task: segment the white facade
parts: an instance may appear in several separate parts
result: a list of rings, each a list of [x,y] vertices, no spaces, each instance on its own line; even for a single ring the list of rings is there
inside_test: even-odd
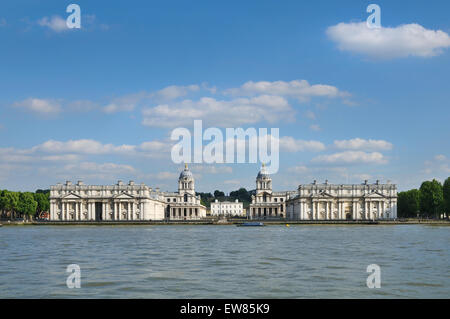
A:
[[[116,185],[102,186],[84,185],[81,181],[74,185],[70,182],[51,186],[50,195],[50,220],[57,221],[126,221],[160,220],[164,219],[165,206],[164,197],[160,194],[158,189],[154,190],[143,184],[136,185],[131,180],[127,186],[120,180]]]
[[[216,199],[216,201],[211,203],[211,215],[214,216],[224,216],[228,217],[239,216],[244,216],[244,214],[243,203],[238,201],[237,199],[233,202],[228,201],[220,202]]]
[[[178,182],[178,192],[168,193],[162,193],[165,199],[167,207],[166,210],[166,215],[169,220],[197,220],[206,217],[206,207],[201,204],[200,196],[196,196],[195,189],[195,181],[193,175],[186,164],[184,169],[181,173]]]
[[[178,183],[179,187],[177,192],[170,193],[160,192],[158,187],[154,190],[144,184],[136,185],[132,180],[126,185],[120,180],[116,185],[102,186],[84,185],[81,181],[76,184],[69,182],[50,187],[50,221],[138,221],[177,220],[194,220],[206,217],[206,207],[200,204],[200,197],[195,195],[195,187],[193,175],[186,166],[179,179]]]
[[[286,191],[284,192],[276,192],[272,191],[272,181],[270,175],[268,174],[264,164],[261,169],[256,178],[256,194],[252,196],[252,202],[250,205],[248,212],[248,217],[251,219],[276,219],[285,218],[286,214],[286,200],[291,192]]]
[[[248,215],[252,219],[275,219],[302,220],[366,220],[393,219],[397,218],[397,187],[393,184],[380,184],[378,180],[375,184],[369,184],[366,180],[363,184],[337,185],[329,184],[327,180],[324,184],[315,183],[304,185],[299,185],[297,191],[276,192],[272,191],[272,181],[263,164],[256,180],[256,193],[252,198]]]
[[[286,202],[287,218],[291,220],[366,220],[393,219],[397,218],[397,187],[393,184],[380,184],[378,180],[375,184],[370,184],[366,181],[362,184],[353,184],[349,185],[337,184],[329,184],[327,181],[323,184],[318,184],[315,180],[312,184],[300,185],[295,195],[290,195]]]

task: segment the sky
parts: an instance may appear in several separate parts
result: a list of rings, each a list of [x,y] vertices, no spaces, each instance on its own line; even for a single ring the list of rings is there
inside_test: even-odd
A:
[[[170,191],[176,190],[178,175],[185,165],[173,162],[171,152],[174,142],[170,137],[175,128],[192,129],[194,120],[202,120],[204,129],[216,126],[225,134],[225,128],[279,128],[280,168],[272,177],[274,190],[286,191],[314,181],[342,184],[382,181],[397,184],[399,190],[418,188],[423,181],[435,178],[442,181],[450,175],[450,19],[450,1],[375,1],[381,9],[381,28],[367,28],[367,1],[117,1],[31,1],[15,0],[0,2],[0,189],[27,191],[46,189],[59,182],[83,180],[85,184],[106,185],[129,180]],[[258,163],[205,163],[189,164],[196,178],[196,191],[211,192],[217,189],[227,192],[243,187],[254,190],[256,175],[262,165]],[[81,7],[81,29],[68,29],[66,8],[72,2]]]

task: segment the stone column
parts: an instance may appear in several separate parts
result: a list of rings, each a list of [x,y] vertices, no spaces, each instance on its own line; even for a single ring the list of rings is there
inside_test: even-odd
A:
[[[316,209],[315,205],[316,205],[315,201],[312,201],[311,204],[311,214],[313,221],[315,218],[315,209]]]

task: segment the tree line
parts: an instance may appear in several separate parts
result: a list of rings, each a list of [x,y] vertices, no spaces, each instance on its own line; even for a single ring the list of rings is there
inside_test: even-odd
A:
[[[251,196],[255,194],[255,190],[248,191],[244,188],[240,188],[240,189],[230,192],[228,196],[225,195],[225,193],[219,190],[216,190],[212,193],[206,193],[198,192],[195,194],[200,195],[201,199],[201,204],[210,209],[211,202],[214,202],[216,199],[221,202],[224,201],[235,201],[236,199],[240,202],[244,202],[243,203],[244,208],[248,208],[251,202]]]
[[[6,218],[13,219],[22,218],[29,220],[39,216],[43,212],[49,212],[50,206],[49,194],[50,194],[49,190],[38,190],[34,193],[30,192],[16,192],[5,190],[0,190],[0,208],[1,218]]]
[[[432,218],[440,218],[444,213],[448,219],[449,218],[450,210],[450,177],[447,178],[443,184],[434,179],[431,181],[426,181],[422,183],[420,189],[414,189],[398,193],[398,209],[397,214],[399,218],[419,217]]]

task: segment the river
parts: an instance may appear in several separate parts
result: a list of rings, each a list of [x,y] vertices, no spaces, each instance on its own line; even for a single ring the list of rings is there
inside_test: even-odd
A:
[[[0,228],[0,298],[450,298],[449,254],[450,228],[445,226],[409,225],[337,225],[311,225],[254,227],[181,225],[131,226],[5,226]],[[81,270],[81,288],[69,289],[65,282],[70,273],[65,271],[69,264],[78,264]],[[367,265],[375,264],[380,267],[381,288],[368,289],[367,284]]]

